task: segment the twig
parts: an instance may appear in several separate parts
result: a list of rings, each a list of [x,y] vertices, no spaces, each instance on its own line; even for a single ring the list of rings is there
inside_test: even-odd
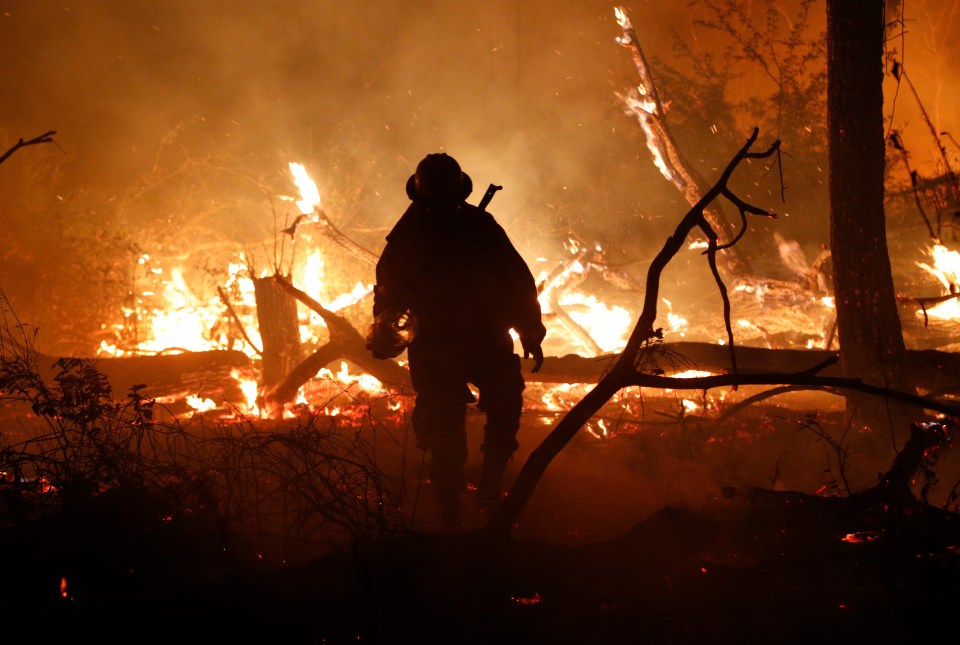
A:
[[[7,160],[12,154],[21,148],[27,146],[45,143],[53,143],[57,145],[53,138],[56,133],[56,130],[50,130],[30,140],[25,140],[22,138],[4,153],[0,158],[0,164]]]
[[[892,146],[900,152],[911,182],[911,187],[915,203],[927,228],[929,235],[932,239],[939,239],[938,234],[934,230],[931,224],[920,199],[918,184],[918,175],[916,171],[912,170],[909,160],[909,156],[904,146],[899,132],[895,130],[888,136]]]
[[[245,341],[250,345],[259,356],[262,356],[263,351],[254,344],[248,335],[241,320],[230,302],[228,296],[222,286],[217,286],[217,292],[226,308],[228,313],[236,324]]]

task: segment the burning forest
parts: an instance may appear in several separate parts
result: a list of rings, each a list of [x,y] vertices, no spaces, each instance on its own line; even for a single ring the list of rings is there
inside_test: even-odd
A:
[[[0,96],[0,181],[5,229],[0,277],[0,522],[11,630],[47,641],[92,634],[110,642],[219,642],[260,637],[297,642],[809,642],[892,642],[934,635],[960,593],[960,460],[955,450],[960,414],[960,188],[954,70],[960,3],[700,0],[675,6],[589,2],[404,3],[90,2],[65,5],[0,1],[0,57],[9,62]],[[520,429],[498,503],[479,505],[488,406],[473,382],[467,409],[462,521],[451,527],[412,421],[418,398],[406,349],[388,360],[373,356],[374,306],[386,237],[415,196],[404,188],[421,157],[449,151],[475,182],[467,204],[494,215],[534,277],[545,335],[541,367],[519,328],[511,330],[524,381]],[[415,310],[393,330],[417,343]]]

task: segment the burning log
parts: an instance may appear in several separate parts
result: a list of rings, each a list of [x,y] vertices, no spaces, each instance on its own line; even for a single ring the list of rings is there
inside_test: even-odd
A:
[[[560,303],[560,298],[570,290],[582,283],[586,276],[582,263],[587,253],[587,247],[581,246],[578,250],[575,246],[573,255],[553,269],[537,287],[544,310],[544,318],[555,318],[572,337],[594,355],[601,355],[604,350],[599,346],[594,338],[581,326],[573,320]]]

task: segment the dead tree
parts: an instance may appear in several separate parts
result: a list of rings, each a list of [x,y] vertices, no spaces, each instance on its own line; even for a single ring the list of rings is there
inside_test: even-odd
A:
[[[645,134],[648,148],[660,173],[678,189],[689,204],[694,207],[701,203],[708,186],[706,181],[685,158],[676,143],[668,125],[664,109],[648,62],[640,45],[639,39],[624,8],[618,6],[615,11],[622,33],[617,42],[631,50],[633,61],[639,77],[639,83],[636,89],[621,97],[630,112],[637,118]],[[736,229],[719,206],[708,202],[704,206],[704,217],[712,229],[725,238],[729,238]],[[749,261],[736,248],[731,248],[724,256],[724,264],[732,273],[751,274]]]
[[[330,311],[306,293],[298,289],[282,276],[276,275],[271,278],[276,288],[297,299],[321,316],[326,324],[330,334],[328,342],[289,370],[281,380],[266,390],[263,395],[264,405],[276,415],[282,408],[283,404],[293,400],[299,388],[316,375],[319,370],[335,360],[342,359],[348,360],[378,379],[400,389],[410,389],[409,372],[394,361],[382,361],[374,358],[366,348],[366,341],[347,320]]]
[[[257,309],[257,317],[262,343],[262,366],[261,389],[271,389],[283,380],[303,358],[299,334],[299,321],[297,309],[297,301],[287,292],[278,286],[273,277],[253,278]],[[283,278],[278,273],[277,278]]]
[[[592,416],[621,389],[632,386],[678,389],[704,390],[716,387],[761,384],[799,384],[846,389],[888,398],[953,415],[960,414],[959,407],[845,378],[818,376],[820,371],[837,360],[835,356],[806,370],[792,373],[739,373],[729,317],[729,303],[724,285],[717,270],[716,253],[721,250],[717,234],[704,215],[705,207],[722,195],[738,208],[745,222],[747,213],[768,216],[773,214],[745,202],[728,189],[728,182],[734,170],[743,160],[769,158],[778,149],[779,141],[763,152],[750,152],[759,134],[756,130],[729,163],[716,183],[685,216],[652,262],[648,270],[643,309],[626,347],[590,392],[567,413],[549,435],[529,456],[512,487],[484,530],[491,537],[505,537],[513,526],[549,464]],[[654,328],[661,274],[694,228],[698,228],[706,235],[709,244],[706,255],[724,303],[724,317],[727,330],[731,372],[726,374],[694,378],[674,378],[658,375],[659,370],[641,371],[651,364],[650,355],[662,338],[662,331]],[[731,244],[740,239],[741,231]]]

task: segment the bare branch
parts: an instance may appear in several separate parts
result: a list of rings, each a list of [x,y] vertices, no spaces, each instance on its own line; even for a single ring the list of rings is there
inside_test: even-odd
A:
[[[22,138],[4,153],[0,158],[0,164],[7,160],[12,154],[21,148],[32,145],[47,143],[56,143],[52,137],[57,133],[54,130],[50,130],[30,140],[25,140]]]

